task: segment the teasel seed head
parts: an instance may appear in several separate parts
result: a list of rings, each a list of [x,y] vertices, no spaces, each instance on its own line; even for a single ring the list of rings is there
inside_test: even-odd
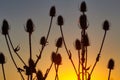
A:
[[[58,48],[61,48],[62,46],[62,42],[63,40],[61,36],[60,39],[59,37],[56,43],[56,47]]]
[[[86,2],[84,0],[81,4],[80,11],[83,12],[83,13],[87,11]]]
[[[62,58],[60,54],[58,53],[56,57],[56,62],[54,62],[58,65],[60,65],[62,61]]]
[[[3,53],[1,51],[0,53],[0,64],[5,64],[5,57]]]
[[[35,73],[36,71],[35,67],[35,63],[34,63],[33,59],[29,59],[29,66],[31,73]]]
[[[46,39],[44,35],[42,38],[41,36],[40,44],[43,46],[47,45],[46,44]]]
[[[56,10],[55,6],[52,6],[50,10],[49,16],[50,15],[51,17],[55,17],[56,14]]]
[[[54,62],[55,64],[56,58],[56,53],[54,52],[52,52],[51,58],[52,62]]]
[[[110,26],[109,23],[108,19],[107,21],[106,19],[103,24],[103,30],[108,31]]]
[[[112,59],[110,59],[108,63],[108,69],[112,70],[113,68],[114,70],[114,60]]]
[[[75,44],[75,46],[76,50],[80,50],[81,48],[81,43],[79,39],[76,39]]]
[[[30,33],[31,35],[34,30],[34,25],[32,19],[28,19],[26,23],[26,29],[25,29],[27,33],[28,31],[29,35]]]
[[[82,42],[84,46],[90,46],[89,38],[87,34],[87,32],[84,36],[83,34],[82,37],[81,44]]]
[[[7,20],[4,19],[2,25],[2,33],[3,35],[7,35],[9,32],[8,33],[9,28],[9,24],[8,24]]]
[[[37,80],[44,80],[43,77],[43,75],[41,71],[39,70],[38,69],[36,76],[37,76]]]
[[[60,26],[64,25],[64,23],[63,18],[60,14],[57,19],[57,24]]]
[[[88,27],[87,20],[87,16],[84,14],[82,14],[79,19],[79,23],[81,27],[81,29],[86,30]]]

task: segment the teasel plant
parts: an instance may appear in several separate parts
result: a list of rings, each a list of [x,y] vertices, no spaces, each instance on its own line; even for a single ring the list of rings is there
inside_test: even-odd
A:
[[[55,6],[53,6],[50,8],[49,15],[51,18],[48,31],[47,34],[46,38],[45,36],[42,37],[40,43],[42,46],[41,51],[40,49],[40,54],[38,56],[37,60],[35,62],[35,66],[36,66],[41,57],[43,51],[48,42],[49,35],[51,30],[53,19],[56,15],[56,10]]]
[[[60,54],[59,52],[58,54],[59,49],[62,48],[63,40],[62,36],[61,38],[60,36],[56,42],[55,47],[56,45],[56,52],[53,51],[51,55],[51,60],[52,62],[50,66],[46,71],[45,76],[45,80],[50,71],[54,63],[54,66],[56,73],[55,80],[57,79],[58,80],[59,80],[58,73],[59,65],[61,64],[62,58]]]
[[[72,54],[70,50],[68,50],[65,40],[64,35],[62,28],[64,24],[64,21],[62,15],[59,15],[57,18],[57,24],[60,28],[61,35],[63,39],[63,43],[67,54],[69,58],[69,59],[71,62],[77,76],[77,70],[74,63],[72,59]]]
[[[5,57],[3,53],[1,51],[0,53],[0,64],[2,65],[2,69],[4,80],[6,80],[5,72],[4,67],[5,61]]]
[[[108,20],[105,20],[103,23],[103,30],[105,31],[104,34],[103,38],[100,49],[96,58],[96,60],[94,64],[90,73],[90,77],[91,76],[93,71],[94,71],[96,65],[99,61],[101,54],[101,53],[104,43],[106,36],[107,32],[109,29],[110,25]]]
[[[7,20],[5,19],[3,20],[2,29],[2,35],[6,36],[5,37],[6,42],[10,55],[11,58],[15,67],[19,73],[22,79],[25,80],[22,73],[20,69],[16,63],[13,56],[10,48],[8,36],[9,32],[9,25]]]
[[[87,62],[88,54],[87,47],[90,46],[89,38],[87,32],[86,31],[89,25],[88,23],[87,16],[85,12],[87,12],[87,7],[85,2],[84,0],[81,4],[80,8],[80,12],[82,13],[79,18],[79,26],[81,30],[81,59],[80,57],[81,66],[82,70],[81,68],[82,71],[78,71],[79,73],[79,75],[80,75],[81,72],[82,76],[81,76],[78,76],[78,79],[81,80],[82,77],[82,80],[86,79],[87,80],[87,76],[88,74],[87,69],[88,71],[90,67],[87,67]]]
[[[108,66],[107,67],[109,70],[108,80],[110,80],[111,70],[113,70],[115,65],[115,63],[113,59],[110,59],[108,63]]]
[[[30,74],[28,74],[28,79],[30,75],[30,80],[32,80],[33,74],[32,70],[31,70],[33,66],[31,65],[33,64],[29,64],[33,62],[32,55],[32,44],[31,37],[34,30],[34,24],[32,20],[33,19],[28,19],[26,23],[25,30],[28,34],[29,36],[29,54],[30,52],[29,62],[28,60],[29,66]]]

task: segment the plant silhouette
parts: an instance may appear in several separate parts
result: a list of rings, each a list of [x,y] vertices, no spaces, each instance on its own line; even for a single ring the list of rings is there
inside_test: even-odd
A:
[[[19,55],[19,51],[21,48],[18,44],[15,48],[14,46],[11,38],[9,32],[9,25],[7,20],[5,18],[3,21],[1,29],[2,30],[2,34],[5,38],[5,39],[10,56],[14,65],[22,80],[26,80],[25,77],[26,75],[27,79],[28,80],[46,80],[51,70],[51,68],[54,68],[55,70],[54,80],[60,80],[58,71],[61,69],[59,69],[62,62],[62,56],[59,50],[59,49],[63,49],[63,47],[65,48],[67,56],[71,63],[77,77],[77,80],[92,80],[91,77],[94,70],[96,66],[100,59],[101,54],[104,44],[106,36],[110,26],[109,23],[108,19],[104,21],[102,26],[104,31],[104,34],[100,48],[94,64],[93,63],[92,69],[88,64],[88,47],[90,46],[89,35],[87,32],[87,30],[89,27],[87,16],[87,6],[85,1],[82,1],[80,7],[79,28],[81,31],[81,35],[80,39],[75,39],[75,45],[74,45],[76,52],[77,50],[78,65],[75,64],[72,55],[72,53],[68,47],[66,43],[66,39],[65,38],[63,29],[64,23],[64,19],[62,15],[58,15],[57,18],[57,26],[59,26],[61,36],[59,36],[56,42],[55,46],[56,50],[53,50],[51,53],[51,63],[44,73],[39,68],[37,71],[36,67],[42,56],[44,50],[47,45],[50,45],[47,43],[51,43],[49,41],[50,33],[53,22],[54,17],[56,17],[56,7],[54,6],[51,7],[49,13],[50,19],[51,17],[50,22],[48,30],[46,36],[44,34],[41,38],[39,43],[41,47],[39,54],[38,56],[37,54],[37,58],[35,61],[32,52],[33,47],[32,46],[32,34],[34,31],[34,26],[35,26],[31,18],[29,18],[26,22],[25,30],[28,34],[29,55],[28,62],[29,63],[25,63],[25,60]],[[2,66],[4,80],[6,80],[5,72],[4,70],[5,58],[3,53],[1,51],[0,53],[0,63]],[[108,67],[109,71],[108,80],[110,80],[111,70],[114,69],[114,60],[112,59],[110,59],[108,63]],[[16,63],[16,61],[12,53],[12,50],[19,59],[23,64],[23,68],[19,67],[18,63]],[[25,72],[25,75],[22,73]],[[35,73],[35,77],[34,75]]]
[[[109,71],[108,80],[110,80],[111,70],[115,69],[114,68],[114,60],[112,59],[110,59],[108,63],[108,67]]]
[[[4,54],[1,52],[0,53],[0,64],[2,65],[2,69],[4,78],[4,80],[6,80],[5,71],[4,70],[5,58]]]

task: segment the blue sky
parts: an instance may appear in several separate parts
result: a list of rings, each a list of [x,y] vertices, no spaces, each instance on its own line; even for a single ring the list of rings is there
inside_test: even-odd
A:
[[[72,47],[76,38],[80,38],[80,31],[81,31],[78,27],[78,23],[79,17],[81,13],[79,11],[79,7],[82,0],[1,0],[0,3],[0,24],[2,27],[2,23],[3,19],[7,19],[10,25],[11,30],[10,31],[11,36],[15,45],[16,45],[20,44],[22,47],[21,52],[21,56],[27,55],[25,56],[26,64],[27,62],[28,54],[23,54],[28,52],[30,50],[24,51],[29,48],[28,47],[28,41],[27,43],[28,38],[27,34],[24,30],[24,27],[28,18],[32,19],[35,25],[35,31],[33,35],[34,56],[35,54],[40,52],[39,51],[40,45],[38,44],[41,36],[46,35],[46,33],[48,29],[50,19],[49,14],[49,10],[51,6],[55,5],[56,7],[57,13],[55,18],[54,19],[52,30],[50,36],[51,36],[49,39],[51,43],[49,44],[52,45],[48,47],[49,49],[48,52],[50,52],[55,48],[50,49],[49,47],[54,46],[54,44],[56,40],[60,35],[59,30],[59,28],[56,23],[57,17],[59,15],[63,15],[65,23],[63,27],[63,30],[65,34],[65,38],[68,46],[74,53],[74,48]],[[87,31],[89,34],[91,45],[89,49],[90,54],[89,55],[90,64],[91,66],[94,61],[96,56],[99,49],[102,38],[104,32],[102,29],[102,24],[104,20],[109,19],[110,23],[111,26],[106,39],[105,44],[101,58],[101,62],[97,65],[102,67],[96,67],[96,72],[93,74],[98,74],[97,77],[99,77],[103,74],[99,73],[99,69],[101,68],[105,70],[105,74],[102,75],[103,79],[107,79],[106,75],[107,71],[107,68],[106,68],[109,58],[113,58],[116,62],[115,67],[116,65],[112,78],[113,80],[117,80],[119,77],[120,59],[119,53],[120,47],[120,39],[119,35],[120,25],[119,27],[120,19],[120,1],[118,0],[85,0],[87,4],[88,10],[86,14],[87,14],[89,24],[90,24],[88,29]],[[7,47],[4,40],[5,40],[3,36],[0,33],[0,51],[5,53],[7,59],[6,62],[7,62],[6,67],[9,72],[7,65],[8,66],[13,67],[13,65],[10,65],[13,62],[9,61],[10,59],[8,54],[8,51],[6,51]],[[40,66],[43,62],[44,66],[41,66],[46,68],[50,65],[44,65],[45,60],[49,60],[50,58],[50,54],[46,52],[44,53],[47,53],[43,55],[43,61],[42,59]],[[65,54],[61,54],[64,55],[65,61],[68,57]],[[10,79],[13,79],[13,77],[9,76]],[[6,74],[10,76],[10,72]],[[14,70],[15,68],[11,69],[16,73]],[[2,76],[3,75],[0,75],[0,80]],[[65,53],[64,51],[60,51]],[[63,61],[63,65],[64,67],[64,63]],[[45,69],[43,69],[44,73]],[[17,75],[19,78],[18,73]],[[104,64],[101,63],[104,62]],[[1,73],[1,68],[0,71]]]

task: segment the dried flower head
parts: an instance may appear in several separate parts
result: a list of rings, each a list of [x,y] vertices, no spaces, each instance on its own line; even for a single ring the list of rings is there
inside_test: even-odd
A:
[[[33,34],[32,33],[34,30],[34,25],[32,20],[30,19],[28,19],[26,23],[26,32],[28,32],[29,34]]]
[[[39,70],[38,70],[37,74],[36,77],[37,75],[37,80],[44,80],[42,72]]]
[[[109,25],[110,27],[109,22],[108,20],[105,20],[103,24],[103,30],[105,30],[105,31],[109,30]]]
[[[60,14],[57,19],[57,23],[60,27],[61,26],[64,24],[63,18]]]
[[[80,50],[81,48],[81,43],[79,39],[76,39],[75,44],[75,46],[76,50]]]
[[[56,14],[56,10],[55,6],[52,6],[50,10],[49,16],[50,15],[51,17],[55,17]]]
[[[31,59],[29,59],[29,66],[31,73],[35,73],[36,72],[35,65],[34,61]]]
[[[46,42],[45,36],[43,36],[42,38],[41,36],[40,44],[43,46],[45,46]]]
[[[87,17],[84,13],[83,15],[81,15],[79,19],[79,23],[81,27],[81,29],[87,30],[86,29],[88,28],[87,21]]]
[[[84,46],[89,46],[90,45],[89,38],[87,34],[83,35],[82,34],[82,38],[81,42],[82,42]]]
[[[80,11],[84,13],[85,11],[86,13],[87,9],[85,1],[84,0],[81,4]]]
[[[59,37],[56,43],[56,47],[58,47],[58,48],[62,47],[62,40],[63,40],[61,36],[60,39]]]
[[[62,58],[60,54],[58,53],[56,57],[56,62],[54,62],[58,65],[60,65],[62,61]]]
[[[108,63],[108,69],[114,69],[114,60],[112,59],[110,59]]]
[[[53,63],[54,62],[55,64],[56,58],[56,54],[57,53],[53,52],[52,53],[51,59]]]
[[[8,33],[9,28],[9,24],[8,24],[7,20],[3,20],[2,29],[2,33],[3,35],[7,35]]]
[[[1,51],[0,54],[0,64],[4,64],[5,62],[5,57],[3,53]]]

